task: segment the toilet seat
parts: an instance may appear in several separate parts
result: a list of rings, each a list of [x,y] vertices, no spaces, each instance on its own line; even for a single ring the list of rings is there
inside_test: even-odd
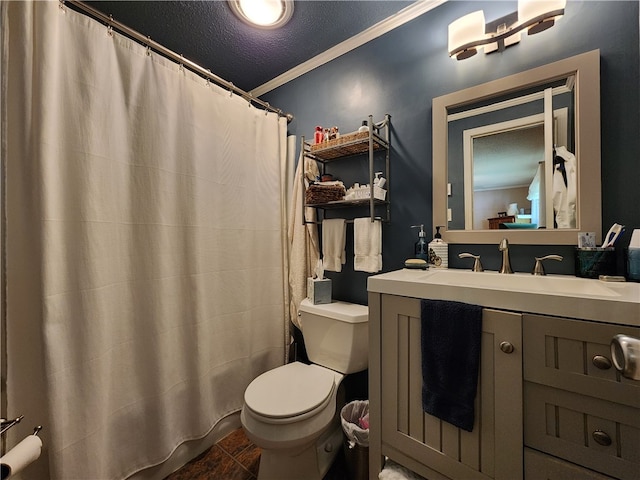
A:
[[[314,415],[328,404],[332,397],[335,388],[335,374],[330,370],[314,365],[308,365],[298,362],[294,362],[266,372],[253,380],[246,390],[244,397],[246,407],[265,421],[269,423],[292,423]]]

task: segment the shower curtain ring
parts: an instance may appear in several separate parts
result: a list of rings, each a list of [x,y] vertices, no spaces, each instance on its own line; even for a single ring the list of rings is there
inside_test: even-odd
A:
[[[64,13],[66,12],[65,8],[65,0],[58,0],[58,6],[60,10]]]
[[[113,26],[110,24],[108,24],[107,27],[107,32],[108,36],[113,37]],[[113,22],[113,16],[111,13],[109,16],[109,21],[112,22]]]
[[[211,82],[210,83],[210,78],[209,75],[206,79],[206,86],[209,87]],[[208,74],[211,75],[212,73],[210,69],[207,69]]]
[[[147,36],[147,40],[150,42],[146,44],[146,54],[147,56],[151,56],[151,50],[150,43],[151,39],[150,36]]]
[[[233,93],[234,87],[234,86],[233,82],[229,82],[230,88],[230,97],[232,97],[234,92]]]
[[[180,54],[180,61],[179,68],[180,72],[183,72],[184,70],[183,60],[183,56],[184,55]]]

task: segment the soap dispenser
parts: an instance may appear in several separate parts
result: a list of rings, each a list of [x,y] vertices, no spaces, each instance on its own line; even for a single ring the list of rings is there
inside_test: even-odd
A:
[[[429,263],[429,259],[428,246],[426,239],[426,232],[424,231],[423,224],[410,226],[412,228],[420,228],[418,236],[418,240],[415,244],[414,254],[415,258],[422,259]]]
[[[436,232],[433,241],[429,243],[428,247],[429,249],[429,257],[428,262],[434,266],[440,268],[448,268],[448,244],[442,240],[440,229],[443,226],[436,226]]]

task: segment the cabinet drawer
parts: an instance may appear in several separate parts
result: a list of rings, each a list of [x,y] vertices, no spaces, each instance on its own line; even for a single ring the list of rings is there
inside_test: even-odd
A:
[[[611,361],[610,342],[614,335],[621,334],[640,336],[640,328],[585,321],[556,318],[537,315],[524,315],[523,322],[524,366],[524,379],[638,408],[640,408],[640,382],[622,377],[616,370]]]
[[[524,429],[525,445],[554,455],[602,473],[624,479],[640,479],[640,409],[614,403],[607,401],[533,383],[525,382],[524,389],[525,424]]]
[[[525,480],[611,480],[612,477],[602,475],[592,471],[548,455],[529,449],[525,449],[524,455],[525,469]]]

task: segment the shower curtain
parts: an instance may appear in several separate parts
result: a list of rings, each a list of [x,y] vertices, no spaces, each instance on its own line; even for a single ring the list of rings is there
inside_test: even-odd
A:
[[[220,419],[242,407],[244,389],[255,376],[283,363],[287,317],[285,280],[286,232],[281,179],[286,143],[286,120],[267,113],[85,16],[53,2],[2,2],[3,67],[3,161],[5,170],[6,258],[6,409],[9,416],[25,415],[24,425],[8,438],[9,447],[42,423],[45,450],[26,478],[79,479],[120,479],[165,460],[180,443],[206,435]]]

